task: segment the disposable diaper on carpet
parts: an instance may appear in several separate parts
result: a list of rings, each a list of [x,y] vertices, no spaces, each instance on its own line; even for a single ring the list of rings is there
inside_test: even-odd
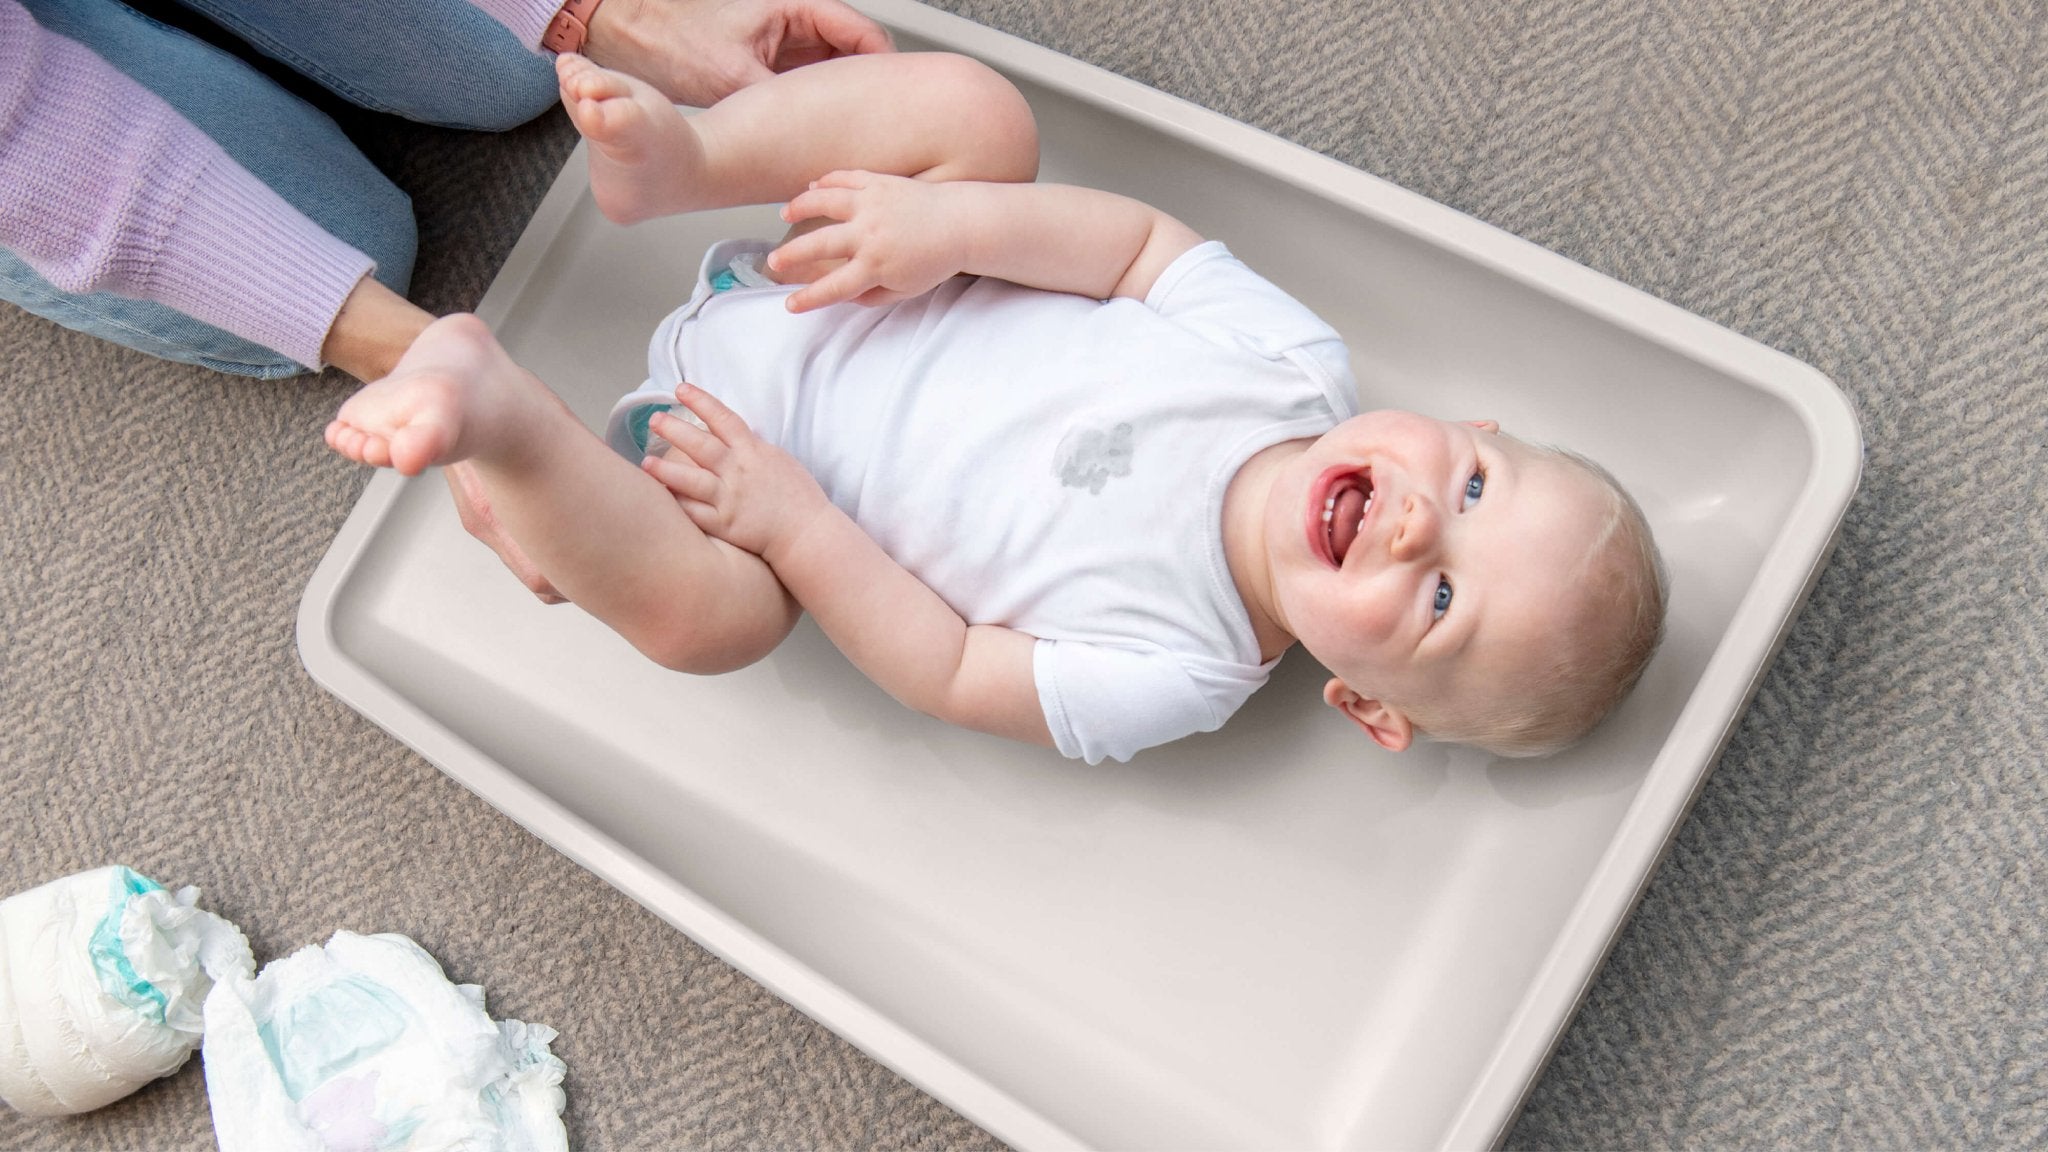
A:
[[[436,1149],[515,1152],[567,1149],[561,1116],[565,1066],[547,1047],[557,1032],[543,1025],[488,1018],[481,986],[450,984],[434,959],[405,935],[338,932],[323,946],[310,946],[268,965],[258,977],[234,976],[219,982],[204,1004],[204,1070],[217,1139],[223,1152],[357,1152]]]
[[[96,1109],[178,1069],[201,1042],[202,1003],[223,975],[245,980],[255,967],[246,941],[232,923],[197,908],[198,890],[188,886],[173,893],[128,868],[116,865],[71,875],[0,901],[0,1100],[29,1115],[64,1115]]]

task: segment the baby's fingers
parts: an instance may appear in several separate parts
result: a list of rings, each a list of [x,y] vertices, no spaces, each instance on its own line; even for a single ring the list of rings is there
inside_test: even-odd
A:
[[[858,169],[832,170],[811,183],[812,188],[860,189],[865,187],[870,183],[874,173],[870,171]]]
[[[679,495],[676,500],[677,505],[698,529],[708,536],[722,539],[729,526],[727,519],[721,515],[716,506]]]
[[[707,471],[673,459],[657,456],[647,456],[641,462],[642,470],[660,482],[673,496],[677,505],[698,529],[709,535],[718,536],[726,521],[714,501],[719,491],[719,480]]]
[[[857,203],[855,191],[849,189],[814,187],[791,199],[782,210],[781,215],[785,223],[794,224],[820,217],[841,221],[848,220],[853,214]]]
[[[641,461],[641,468],[677,496],[709,504],[714,503],[719,489],[719,480],[713,473],[688,462],[666,457],[649,455]]]
[[[789,296],[785,302],[790,312],[799,313],[854,299],[878,286],[873,276],[858,261],[850,261]]]
[[[679,402],[703,420],[711,435],[728,446],[751,438],[752,432],[743,419],[716,397],[685,381],[677,386],[676,393]],[[693,454],[693,458],[702,461],[702,457]]]
[[[865,291],[854,297],[854,302],[865,307],[877,307],[897,302],[909,298],[906,293],[878,285]]]
[[[698,466],[709,469],[718,469],[728,449],[720,439],[699,426],[668,411],[654,413],[649,422],[650,428],[669,444]]]
[[[828,226],[788,240],[768,255],[767,263],[770,271],[779,275],[786,274],[792,270],[825,262],[849,258],[858,250],[859,240],[850,229],[838,226]]]

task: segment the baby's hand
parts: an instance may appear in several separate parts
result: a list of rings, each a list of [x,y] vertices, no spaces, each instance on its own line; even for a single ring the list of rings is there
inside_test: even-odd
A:
[[[863,171],[834,171],[819,179],[783,209],[783,219],[792,224],[819,218],[836,221],[785,243],[768,257],[769,270],[787,281],[814,281],[787,299],[791,312],[803,312],[846,300],[874,306],[922,294],[960,271],[962,255],[950,234],[948,204],[959,191],[946,185]],[[816,267],[838,261],[844,263],[820,276],[814,274]]]
[[[759,555],[773,564],[778,549],[797,538],[814,517],[833,508],[816,480],[789,454],[757,437],[739,416],[710,394],[685,382],[677,387],[677,399],[706,423],[709,432],[667,412],[654,416],[650,427],[672,446],[666,457],[649,456],[641,462],[644,470],[668,487],[687,516],[707,534]]]

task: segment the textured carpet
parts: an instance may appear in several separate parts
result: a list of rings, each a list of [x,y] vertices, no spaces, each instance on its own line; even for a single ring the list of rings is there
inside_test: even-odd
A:
[[[1813,363],[1853,395],[1868,439],[1867,471],[1833,563],[1508,1140],[1513,1147],[2048,1147],[2048,783],[2044,783],[2048,425],[2048,4],[1805,0],[1342,3],[1337,0],[952,0],[944,6],[1253,123],[1426,194]],[[310,683],[292,648],[297,598],[364,479],[321,449],[318,432],[350,385],[336,375],[263,386],[162,365],[0,309],[0,893],[110,860],[205,890],[207,903],[245,926],[262,960],[346,928],[410,933],[462,980],[485,984],[494,1011],[562,1028],[572,1141],[585,1148],[991,1147],[989,1137],[761,990],[488,808]],[[559,114],[504,138],[467,137],[360,118],[349,126],[417,200],[425,236],[417,297],[439,311],[475,302],[572,140]],[[210,1147],[198,1062],[124,1102],[75,1121],[31,1124],[0,1113],[0,1147]]]

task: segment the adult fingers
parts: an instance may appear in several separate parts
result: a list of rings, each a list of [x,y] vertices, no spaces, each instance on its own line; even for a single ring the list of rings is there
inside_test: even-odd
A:
[[[788,69],[776,67],[774,61],[766,61],[735,44],[725,71],[726,75],[721,87],[725,89],[724,95],[774,77],[780,71]]]
[[[806,18],[818,42],[833,54],[862,54],[893,51],[893,45],[888,33],[878,24],[839,0],[800,0],[797,6],[802,17]]]
[[[464,461],[443,467],[443,475],[457,509],[459,519],[465,531],[489,547],[524,586],[545,604],[557,604],[567,602],[499,523],[481,483],[472,466]]]

